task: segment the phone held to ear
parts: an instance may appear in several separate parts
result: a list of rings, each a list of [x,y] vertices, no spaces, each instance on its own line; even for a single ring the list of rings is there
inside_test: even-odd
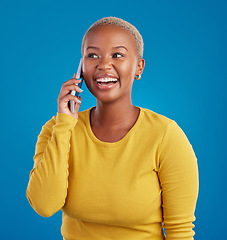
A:
[[[81,79],[81,82],[78,84],[77,84],[80,89],[82,86],[83,81],[82,66],[82,58],[81,58],[77,72],[76,77],[77,80]],[[76,113],[75,112],[76,103],[72,100],[70,100],[70,110],[72,113]],[[71,95],[73,95],[77,97],[78,97],[80,93],[75,91],[76,90],[72,90],[71,93]]]

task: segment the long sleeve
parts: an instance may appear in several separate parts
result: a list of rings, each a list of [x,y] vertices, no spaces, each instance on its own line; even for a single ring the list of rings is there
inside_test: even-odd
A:
[[[194,227],[193,221],[195,221],[194,213],[198,194],[198,175],[197,160],[191,145],[181,129],[173,120],[169,125],[163,139],[159,153],[159,171],[158,171],[162,192],[163,221],[167,236],[167,240],[185,239],[192,240],[194,235],[193,227]]]
[[[53,118],[44,125],[38,137],[34,158],[34,166],[31,172],[26,194],[31,205],[38,214],[45,217],[49,217],[62,208],[64,205],[67,194],[68,180],[68,162],[70,147],[71,130],[77,124],[77,119],[69,115],[61,113],[57,113],[57,116]]]

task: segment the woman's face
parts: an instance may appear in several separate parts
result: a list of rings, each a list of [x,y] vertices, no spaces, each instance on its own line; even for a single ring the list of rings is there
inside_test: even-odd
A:
[[[109,103],[120,99],[131,98],[131,90],[135,75],[138,75],[142,73],[144,66],[144,59],[138,59],[137,49],[135,41],[129,32],[119,27],[111,25],[106,26],[98,26],[91,30],[87,35],[84,43],[83,56],[83,76],[87,86],[91,93],[100,101]]]

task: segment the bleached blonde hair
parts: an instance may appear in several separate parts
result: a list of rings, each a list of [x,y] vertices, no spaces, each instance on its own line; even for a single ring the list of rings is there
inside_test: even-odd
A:
[[[127,30],[128,32],[132,34],[132,36],[134,39],[135,40],[137,49],[138,57],[141,58],[143,57],[143,50],[144,46],[143,39],[141,35],[137,29],[133,25],[126,21],[120,18],[114,17],[106,17],[97,21],[89,27],[84,36],[82,42],[82,49],[81,47],[82,54],[83,56],[84,44],[85,40],[88,33],[93,29],[98,26],[113,25],[120,27],[123,29]]]

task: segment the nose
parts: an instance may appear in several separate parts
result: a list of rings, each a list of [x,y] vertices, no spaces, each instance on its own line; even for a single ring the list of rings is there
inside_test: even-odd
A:
[[[97,69],[102,71],[109,70],[112,68],[112,64],[111,59],[110,59],[106,57],[102,57],[101,59],[100,57],[100,60],[97,66]]]

